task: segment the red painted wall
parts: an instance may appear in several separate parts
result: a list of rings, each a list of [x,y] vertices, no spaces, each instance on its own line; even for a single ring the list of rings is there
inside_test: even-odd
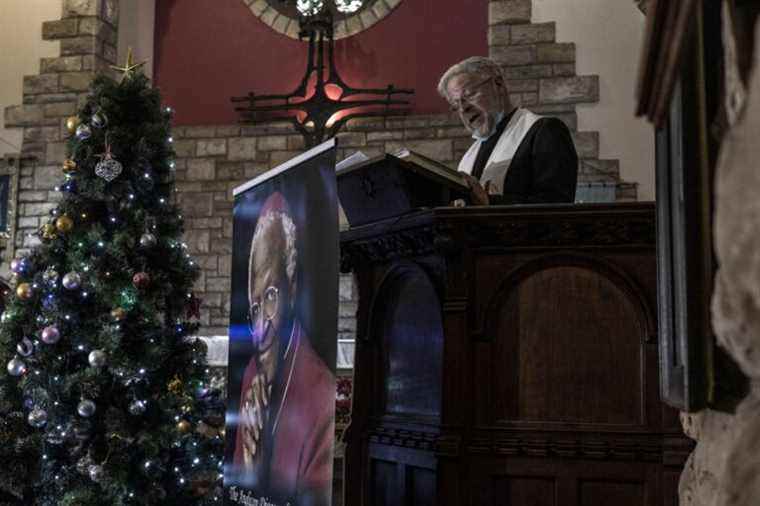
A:
[[[256,17],[241,0],[161,0],[157,3],[154,77],[163,94],[165,103],[176,109],[176,124],[185,125],[237,123],[238,117],[229,98],[253,91],[257,93],[288,93],[299,83],[305,69],[307,44],[276,33]],[[447,107],[435,90],[438,79],[448,66],[469,56],[487,54],[487,0],[404,0],[395,10],[373,27],[355,36],[336,41],[336,66],[347,84],[356,87],[384,87],[388,84],[415,89],[413,112],[418,113],[444,112]]]

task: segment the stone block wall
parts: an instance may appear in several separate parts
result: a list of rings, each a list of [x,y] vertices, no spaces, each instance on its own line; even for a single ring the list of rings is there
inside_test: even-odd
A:
[[[23,133],[17,214],[17,232],[12,245],[22,253],[39,242],[34,233],[61,195],[52,190],[62,177],[61,164],[65,157],[66,118],[75,113],[86,97],[90,82],[97,72],[110,72],[109,65],[115,64],[118,17],[118,0],[63,0],[62,19],[44,22],[42,33],[45,40],[60,41],[60,57],[41,59],[39,75],[23,76],[23,95],[20,105],[9,106],[4,110],[5,126],[22,128]],[[7,266],[3,265],[1,271],[7,274]]]
[[[620,169],[618,159],[599,159],[599,132],[578,131],[576,104],[592,104],[599,101],[599,76],[579,76],[576,72],[576,48],[574,43],[556,41],[556,23],[531,23],[532,0],[494,0],[489,3],[489,29],[488,34],[489,56],[501,64],[507,78],[507,85],[512,103],[526,107],[539,114],[558,116],[573,130],[580,160],[579,182],[616,181],[616,201],[636,200],[636,184],[620,181]]]
[[[22,104],[5,108],[6,125],[23,128],[22,163],[19,182],[18,230],[13,244],[22,253],[38,243],[34,234],[60,196],[53,188],[62,176],[61,163],[65,156],[65,118],[77,111],[96,72],[108,72],[116,57],[118,0],[63,0],[63,18],[44,23],[43,38],[61,41],[61,57],[41,59],[39,74],[24,77]],[[303,151],[303,139],[287,122],[255,125],[178,126],[173,130],[177,155],[177,199],[185,214],[189,252],[195,256],[204,270],[196,288],[204,302],[201,315],[204,336],[227,335],[231,261],[233,188]],[[580,181],[616,182],[618,200],[635,199],[635,185],[620,181],[618,161],[599,159],[599,132],[578,131],[575,105],[598,100],[598,77],[575,75],[575,46],[571,43],[556,41],[554,23],[530,24],[531,0],[504,0],[489,2],[490,26],[488,36],[491,56],[504,64],[513,101],[537,112],[557,116],[571,128],[580,158]],[[455,116],[444,114],[354,120],[339,135],[339,160],[359,149],[371,157],[405,146],[454,167],[472,141]],[[351,339],[355,332],[356,293],[349,275],[341,278],[339,338]]]
[[[176,127],[173,131],[176,153],[177,195],[186,220],[186,241],[190,250],[204,270],[195,288],[204,301],[201,315],[204,335],[226,335],[228,322],[231,259],[233,188],[302,152],[304,148],[303,139],[290,124],[282,122],[248,126],[229,125]],[[344,158],[359,149],[370,157],[405,146],[454,167],[472,141],[456,118],[438,115],[354,120],[338,136],[338,159]],[[351,276],[342,274],[340,282],[340,302],[339,339],[352,339],[355,333],[356,295]]]

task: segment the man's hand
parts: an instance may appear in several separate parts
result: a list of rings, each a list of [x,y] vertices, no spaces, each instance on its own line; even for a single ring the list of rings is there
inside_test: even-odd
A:
[[[247,467],[252,467],[254,462],[260,454],[260,448],[269,402],[269,389],[266,384],[265,377],[261,374],[257,374],[252,380],[249,388],[244,396],[243,403],[240,413],[241,418],[239,424],[240,430],[242,430],[242,437],[244,448],[244,465]]]
[[[473,205],[488,205],[490,201],[488,192],[490,187],[490,181],[486,181],[485,187],[483,187],[477,179],[468,174],[463,174],[464,177],[470,189],[472,201]]]

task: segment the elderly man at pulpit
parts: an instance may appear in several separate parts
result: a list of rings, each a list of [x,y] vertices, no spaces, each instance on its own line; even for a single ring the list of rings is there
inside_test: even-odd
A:
[[[449,68],[441,77],[438,87],[439,94],[448,101],[452,110],[458,114],[464,126],[472,135],[475,140],[460,162],[458,170],[464,173],[471,190],[471,201],[475,204],[573,203],[577,184],[578,159],[571,135],[566,125],[556,118],[538,116],[526,109],[513,106],[509,97],[507,85],[500,66],[492,60],[484,57],[471,57]]]

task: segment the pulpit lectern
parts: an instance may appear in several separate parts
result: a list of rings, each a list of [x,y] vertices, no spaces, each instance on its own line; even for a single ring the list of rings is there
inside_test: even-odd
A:
[[[660,403],[656,320],[655,210],[653,204],[608,204],[595,205],[435,208],[355,227],[340,234],[342,270],[353,272],[358,283],[359,301],[352,418],[346,435],[346,506],[600,506],[676,506],[678,476],[692,445],[682,433],[675,411]]]

